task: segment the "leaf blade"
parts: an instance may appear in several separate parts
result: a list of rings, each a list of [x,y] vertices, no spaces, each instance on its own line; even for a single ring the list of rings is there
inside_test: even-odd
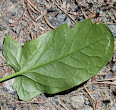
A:
[[[68,28],[66,24],[60,26],[53,31],[50,32],[42,35],[35,40],[31,41],[25,43],[23,48],[22,49],[22,53],[20,57],[20,68],[21,66],[20,73],[22,70],[22,76],[16,78],[14,83],[14,87],[17,91],[20,98],[21,99],[27,101],[39,94],[44,93],[54,94],[71,88],[82,83],[87,80],[93,76],[103,68],[110,59],[111,56],[113,52],[114,43],[114,39],[112,34],[110,30],[105,25],[101,23],[97,24],[92,24],[91,20],[87,20],[80,22],[76,23],[75,27],[72,30]],[[23,86],[21,86],[21,82],[23,82]],[[37,87],[33,85],[38,85]],[[30,89],[33,88],[33,91]],[[10,43],[14,43],[14,40],[13,42]]]

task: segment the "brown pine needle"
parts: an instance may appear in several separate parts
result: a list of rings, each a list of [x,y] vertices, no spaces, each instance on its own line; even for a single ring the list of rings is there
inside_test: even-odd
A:
[[[36,21],[45,15],[47,11],[48,10],[53,6],[53,4],[47,8],[47,10],[44,11],[42,15],[38,16],[36,19]]]
[[[33,36],[32,31],[31,33],[31,39],[33,40],[34,39]]]
[[[27,0],[30,5],[36,10],[39,12],[41,12],[29,1],[31,0]]]
[[[5,65],[0,65],[0,67],[7,66],[9,65],[7,64],[3,64]]]
[[[22,33],[22,29],[23,25],[21,21],[21,27],[20,31],[19,36],[16,40],[17,41],[19,41],[20,38]]]
[[[87,89],[85,85],[84,87],[85,89],[89,95],[93,100],[95,100],[88,90]]]
[[[12,69],[8,70],[7,71],[0,74],[0,76],[5,75],[7,73],[12,71]]]
[[[53,3],[61,10],[71,19],[76,23],[76,21],[65,11],[56,3]]]
[[[36,14],[40,13],[36,11],[35,11],[29,3],[27,3],[30,9]]]
[[[38,36],[38,31],[36,32],[37,34],[37,38]]]
[[[53,29],[55,29],[55,27],[50,24],[45,15],[43,15],[44,18],[47,24]]]
[[[36,33],[34,33],[34,39],[36,39]]]
[[[96,104],[95,109],[96,110],[97,110],[99,106],[98,106],[102,97],[103,96],[100,96]]]
[[[23,15],[16,21],[10,25],[11,27],[15,25],[20,21],[21,21],[24,16],[25,12],[26,14],[26,10],[25,8]]]
[[[29,28],[28,32],[31,30],[33,23],[31,23]]]
[[[85,18],[88,19],[88,18],[84,12],[82,8],[81,9],[81,10]]]
[[[36,20],[32,14],[29,6],[29,3],[27,3],[27,8],[30,15],[32,19],[36,22]]]
[[[5,59],[1,53],[0,56],[4,61]]]

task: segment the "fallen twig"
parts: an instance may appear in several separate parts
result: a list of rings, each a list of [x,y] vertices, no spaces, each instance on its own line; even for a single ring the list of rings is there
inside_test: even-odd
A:
[[[16,21],[10,25],[11,27],[15,25],[21,20],[22,20],[22,17],[23,19],[25,12],[26,14],[26,10],[25,8],[23,15]]]
[[[45,15],[43,15],[44,18],[47,24],[53,29],[55,29],[55,27],[50,24]]]

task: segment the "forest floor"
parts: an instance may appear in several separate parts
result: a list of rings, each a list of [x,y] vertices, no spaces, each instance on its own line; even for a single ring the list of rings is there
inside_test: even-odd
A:
[[[2,47],[5,36],[8,35],[20,42],[21,46],[27,41],[35,39],[40,35],[44,33],[48,32],[54,29],[60,25],[66,23],[68,23],[69,28],[73,28],[76,22],[81,21],[85,19],[92,19],[92,22],[97,22],[97,23],[101,22],[107,25],[111,30],[115,38],[115,43],[114,54],[109,62],[97,75],[93,77],[89,80],[65,93],[48,96],[46,94],[42,94],[37,96],[30,101],[26,102],[19,100],[16,92],[12,86],[14,79],[9,80],[1,83],[0,88],[0,104],[1,110],[116,110],[116,1],[114,0],[58,0],[54,0],[54,2],[51,0],[27,0],[27,2],[23,0],[0,0],[0,78],[4,77],[10,74],[14,73],[13,69],[7,65],[3,56],[2,51]],[[100,80],[101,83],[95,83],[93,82]]]

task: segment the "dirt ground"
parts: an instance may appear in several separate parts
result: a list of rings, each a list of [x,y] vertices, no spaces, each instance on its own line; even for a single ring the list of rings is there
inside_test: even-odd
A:
[[[70,28],[74,27],[75,23],[81,21],[85,19],[92,19],[92,21],[97,23],[101,22],[107,25],[111,30],[114,35],[115,39],[115,45],[116,43],[116,0],[77,0],[79,1],[73,0],[53,0],[38,0],[0,0],[0,78],[4,77],[10,74],[14,73],[13,69],[7,65],[4,58],[2,54],[2,47],[5,36],[8,35],[15,39],[23,45],[27,41],[35,39],[38,36],[42,34],[50,31],[62,24],[67,23]],[[52,95],[43,94],[39,95],[30,101],[26,102],[19,100],[16,92],[12,86],[14,79],[9,80],[1,83],[0,90],[0,104],[1,110],[116,110],[116,45],[111,59],[107,65],[95,76],[86,82],[82,84],[67,91],[58,94]],[[96,81],[100,81],[102,83],[93,83]]]

